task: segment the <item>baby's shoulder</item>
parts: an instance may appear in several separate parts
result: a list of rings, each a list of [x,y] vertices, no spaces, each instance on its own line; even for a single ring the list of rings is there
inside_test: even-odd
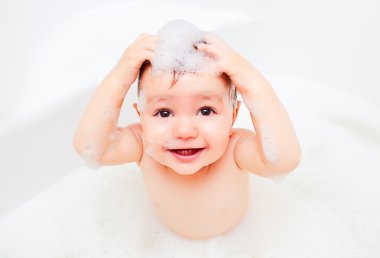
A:
[[[241,138],[241,137],[245,137],[254,133],[253,131],[245,128],[232,128],[232,133],[230,137],[230,142],[234,141],[235,142]]]
[[[245,128],[232,128],[232,132],[230,136],[229,143],[229,149],[232,151],[234,151],[236,147],[238,142],[242,139],[249,136],[250,135],[252,135],[253,131]]]
[[[130,124],[126,127],[133,131],[134,134],[140,138],[141,138],[142,134],[142,130],[141,123],[138,122]]]

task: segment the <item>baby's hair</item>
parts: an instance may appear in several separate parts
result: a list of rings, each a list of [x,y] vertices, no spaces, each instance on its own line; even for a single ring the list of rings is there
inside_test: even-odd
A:
[[[235,85],[232,84],[230,79],[224,72],[221,76],[221,77],[228,82],[230,88],[229,93],[229,95],[234,111],[237,105],[237,91]],[[137,96],[140,97],[141,87],[141,79],[144,72],[148,67],[148,66],[152,64],[147,60],[146,59],[140,68],[138,75]],[[172,82],[170,87],[173,87],[180,78],[180,77],[186,72],[173,70],[172,72],[173,76]]]

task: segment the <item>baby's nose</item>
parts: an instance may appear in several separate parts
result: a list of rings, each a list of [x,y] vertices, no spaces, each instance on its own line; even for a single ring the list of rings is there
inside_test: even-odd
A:
[[[196,138],[198,135],[198,129],[197,129],[195,121],[191,120],[193,119],[185,118],[181,118],[183,119],[178,119],[178,121],[176,123],[173,134],[174,137],[183,139],[192,138]]]

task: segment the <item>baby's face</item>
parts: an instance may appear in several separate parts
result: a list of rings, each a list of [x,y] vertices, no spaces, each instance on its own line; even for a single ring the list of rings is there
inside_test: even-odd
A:
[[[144,76],[141,81],[142,89],[138,106],[143,132],[144,150],[158,162],[172,169],[179,174],[188,175],[193,174],[201,169],[219,159],[227,148],[233,122],[233,110],[229,95],[229,85],[220,77],[213,75],[203,75],[185,74],[170,88],[173,74],[165,72],[157,76]]]

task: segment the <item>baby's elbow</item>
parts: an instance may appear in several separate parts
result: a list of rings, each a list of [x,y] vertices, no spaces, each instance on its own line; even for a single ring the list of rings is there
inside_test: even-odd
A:
[[[297,150],[293,151],[293,155],[292,156],[288,158],[287,166],[286,167],[289,173],[293,171],[298,167],[301,162],[301,152],[299,148]]]
[[[281,162],[276,164],[276,163],[269,165],[268,166],[269,173],[268,174],[269,177],[281,175],[285,175],[289,174],[295,170],[299,165],[301,161],[301,155],[297,155],[295,156],[290,158],[289,156],[286,160],[286,161]]]
[[[75,151],[80,155],[83,153],[85,147],[84,146],[83,142],[80,137],[79,137],[76,135],[75,134],[72,140],[72,145]]]
[[[81,145],[80,147],[79,141],[76,136],[75,134],[74,137],[72,139],[72,145],[74,149],[77,153],[80,153]]]
[[[286,167],[287,174],[288,173],[290,173],[296,169],[299,165],[301,161],[301,156],[298,156],[294,158],[295,159],[290,160]]]

